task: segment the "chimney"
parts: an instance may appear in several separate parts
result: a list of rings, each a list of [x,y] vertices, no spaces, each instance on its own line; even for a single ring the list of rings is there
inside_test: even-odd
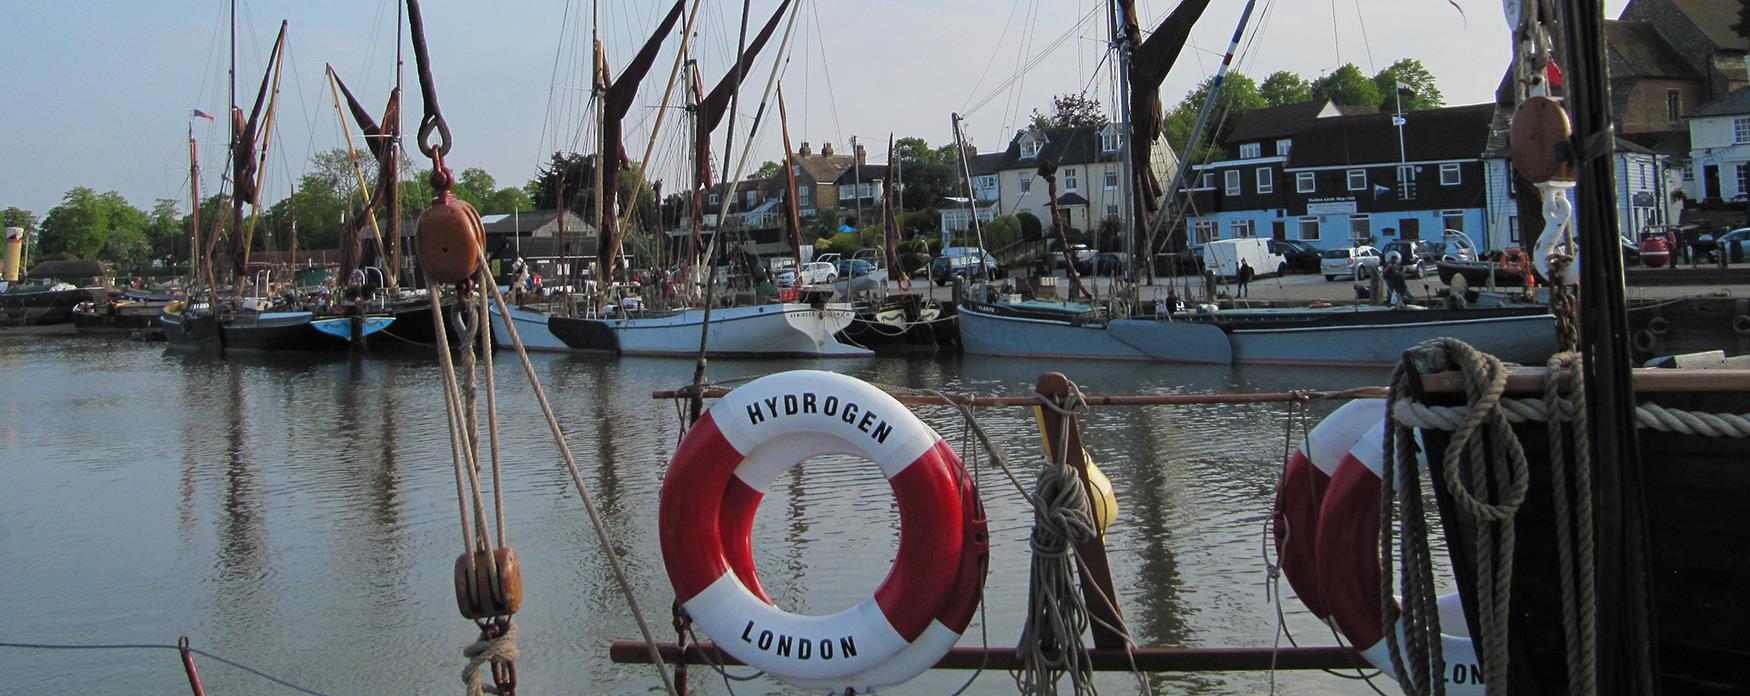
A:
[[[801,141],[797,156],[806,157],[812,155],[812,149],[809,142],[805,141]]]
[[[860,167],[864,166],[865,162],[866,151],[864,145],[858,144],[855,148],[855,161],[857,166]]]
[[[821,153],[823,157],[832,157],[834,154],[834,150],[831,142],[823,142]]]

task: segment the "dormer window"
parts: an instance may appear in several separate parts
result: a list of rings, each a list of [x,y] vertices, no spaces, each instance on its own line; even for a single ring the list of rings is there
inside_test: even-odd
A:
[[[1239,157],[1242,159],[1249,159],[1261,157],[1261,143],[1248,143],[1240,145],[1239,150]]]
[[[1041,152],[1043,143],[1041,140],[1030,135],[1026,135],[1021,139],[1020,148],[1022,158],[1037,158]]]
[[[1118,133],[1114,127],[1109,125],[1100,132],[1102,152],[1113,152],[1118,150]]]
[[[1278,139],[1275,144],[1275,155],[1285,157],[1289,155],[1291,146],[1291,139]]]

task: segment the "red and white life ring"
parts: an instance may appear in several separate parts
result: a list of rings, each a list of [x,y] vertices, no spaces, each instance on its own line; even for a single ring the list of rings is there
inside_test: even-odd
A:
[[[855,378],[821,371],[794,371],[764,377],[737,388],[715,403],[683,438],[664,481],[659,510],[659,535],[670,582],[696,625],[732,656],[777,678],[805,688],[866,691],[906,681],[934,664],[956,641],[969,623],[982,592],[988,545],[983,511],[969,477],[950,446],[893,397]],[[810,457],[832,454],[860,455],[880,466],[896,495],[901,523],[899,547],[894,566],[869,599],[839,613],[817,616],[791,614],[773,606],[760,584],[753,563],[750,532],[763,491],[777,476]]]
[[[1379,593],[1378,527],[1380,512],[1380,486],[1384,463],[1383,440],[1385,424],[1382,408],[1372,427],[1361,435],[1340,463],[1324,491],[1315,536],[1315,583],[1330,621],[1372,665],[1396,679],[1384,637],[1385,625]],[[1443,676],[1448,694],[1484,694],[1482,674],[1457,592],[1437,599],[1442,628],[1441,647],[1446,669]],[[1403,640],[1403,627],[1394,621],[1391,629]],[[1419,466],[1427,466],[1418,455]]]
[[[1384,401],[1380,399],[1360,399],[1346,402],[1314,426],[1286,464],[1277,495],[1273,529],[1280,567],[1296,594],[1312,613],[1320,619],[1328,616],[1316,578],[1315,547],[1321,505],[1332,475],[1363,434],[1378,423],[1384,412]]]

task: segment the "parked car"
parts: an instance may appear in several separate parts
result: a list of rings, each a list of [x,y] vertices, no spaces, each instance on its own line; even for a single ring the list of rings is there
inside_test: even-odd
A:
[[[835,281],[839,276],[836,265],[829,261],[816,261],[804,264],[800,273],[800,285],[810,285],[829,284]],[[777,284],[781,287],[793,287],[798,285],[798,273],[793,268],[779,271],[776,278]]]
[[[1301,240],[1272,240],[1270,244],[1270,252],[1285,257],[1287,264],[1287,271],[1292,272],[1319,273],[1320,267],[1321,251],[1309,243]]]
[[[991,278],[996,276],[999,271],[996,261],[987,251],[974,247],[947,247],[932,262],[930,268],[930,278],[939,286],[945,286],[957,277],[963,280]]]
[[[1175,252],[1156,253],[1154,261],[1156,275],[1200,275],[1204,267],[1204,244],[1195,244]]]
[[[1117,252],[1101,252],[1092,255],[1087,259],[1077,261],[1077,272],[1086,275],[1118,275],[1127,271],[1129,266],[1129,259],[1128,254]]]
[[[1390,259],[1392,254],[1397,254],[1407,276],[1422,278],[1428,273],[1437,271],[1437,263],[1445,253],[1442,247],[1430,241],[1420,240],[1397,240],[1388,243],[1383,250],[1383,258]]]
[[[1327,281],[1335,280],[1339,277],[1361,278],[1365,272],[1377,270],[1381,257],[1378,248],[1363,245],[1355,247],[1330,249],[1322,252],[1321,271]],[[1358,271],[1364,267],[1368,271]]]
[[[1690,246],[1693,257],[1696,262],[1717,262],[1717,253],[1726,253],[1727,261],[1744,261],[1746,252],[1750,250],[1750,228],[1739,228],[1723,234],[1701,233]]]
[[[866,275],[875,271],[876,265],[867,260],[858,258],[839,261],[836,267],[837,277],[846,278],[854,278]]]

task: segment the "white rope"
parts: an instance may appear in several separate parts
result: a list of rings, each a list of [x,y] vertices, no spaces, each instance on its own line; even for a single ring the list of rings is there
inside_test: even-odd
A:
[[[482,696],[487,693],[497,694],[501,692],[495,687],[486,685],[480,673],[482,667],[493,663],[512,662],[518,658],[519,652],[514,641],[517,631],[514,623],[507,622],[504,633],[495,638],[482,638],[464,649],[464,655],[469,658],[469,662],[462,672],[462,678],[466,686],[466,696]]]
[[[1718,414],[1666,408],[1652,403],[1643,403],[1636,406],[1636,421],[1638,426],[1662,432],[1709,437],[1750,438],[1750,414]],[[1407,427],[1443,430],[1455,430],[1464,423],[1469,413],[1468,407],[1435,406],[1411,401],[1400,401],[1394,406],[1393,417],[1396,422]],[[1540,399],[1501,399],[1500,409],[1510,423],[1548,422],[1548,409]],[[1565,399],[1559,402],[1560,417],[1571,419],[1578,407],[1574,401]]]

